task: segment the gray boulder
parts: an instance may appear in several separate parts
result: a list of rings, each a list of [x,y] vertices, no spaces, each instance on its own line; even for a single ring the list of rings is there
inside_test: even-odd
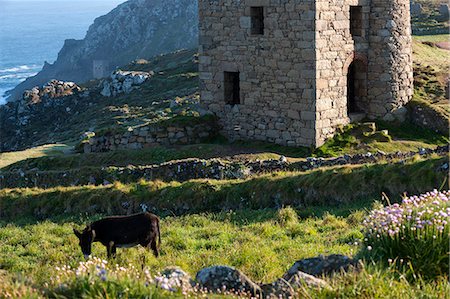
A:
[[[393,111],[393,114],[396,119],[401,122],[404,122],[406,120],[407,112],[408,114],[408,109],[405,107],[403,106]]]
[[[196,275],[196,280],[200,287],[208,291],[216,293],[229,292],[241,295],[262,296],[262,289],[241,272],[233,267],[225,266],[213,266],[200,270]]]
[[[270,284],[265,284],[260,286],[263,292],[263,298],[269,299],[294,298],[295,296],[295,292],[294,288],[290,285],[290,283],[285,280],[281,278],[276,281]]]
[[[337,272],[343,271],[347,271],[351,268],[357,268],[357,261],[346,256],[337,254],[333,255],[326,256],[322,256],[311,258],[303,259],[296,262],[294,264],[283,276],[284,279],[288,281],[295,275],[300,271],[314,276],[330,275]]]
[[[288,282],[292,287],[294,289],[298,289],[302,287],[302,286],[306,286],[310,288],[325,288],[329,289],[331,288],[328,283],[324,280],[300,271],[299,271],[292,275]]]

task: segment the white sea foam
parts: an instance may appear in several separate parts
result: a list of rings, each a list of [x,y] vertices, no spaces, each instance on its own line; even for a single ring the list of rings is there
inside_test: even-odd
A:
[[[0,80],[17,79],[25,79],[29,77],[33,76],[37,74],[37,72],[33,72],[35,73],[26,73],[14,74],[4,75],[0,75]]]
[[[37,65],[20,65],[20,66],[8,68],[0,69],[0,74],[4,74],[21,72],[30,70],[34,70],[40,66]]]

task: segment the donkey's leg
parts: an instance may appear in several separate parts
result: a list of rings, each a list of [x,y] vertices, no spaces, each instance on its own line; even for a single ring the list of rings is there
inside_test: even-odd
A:
[[[114,256],[115,256],[116,252],[116,247],[113,241],[111,241],[106,245],[107,249],[107,255],[108,259],[109,259]]]
[[[154,254],[155,257],[158,257],[159,255],[159,251],[157,246],[157,242],[156,238],[153,238],[150,243],[149,246],[152,250]]]

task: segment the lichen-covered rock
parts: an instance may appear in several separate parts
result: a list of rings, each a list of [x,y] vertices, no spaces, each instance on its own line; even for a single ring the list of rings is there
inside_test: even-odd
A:
[[[159,287],[163,289],[176,292],[180,291],[184,292],[192,290],[192,288],[196,283],[191,279],[190,275],[185,272],[181,269],[177,267],[170,267],[165,269],[158,275],[154,279],[155,284]]]
[[[346,256],[337,254],[326,256],[321,255],[317,257],[304,259],[297,261],[283,276],[284,279],[288,281],[295,275],[300,271],[314,276],[330,275],[337,272],[350,270],[349,269],[357,266],[357,261],[353,259]]]
[[[297,289],[303,287],[301,286],[306,286],[312,288],[331,288],[328,283],[324,280],[316,277],[312,275],[299,271],[296,271],[290,278],[288,282],[292,287],[293,289]]]
[[[289,282],[282,278],[281,278],[276,281],[272,283],[268,284],[264,284],[260,286],[263,292],[263,298],[270,299],[294,298],[295,294],[295,290],[294,289],[290,284]]]
[[[260,287],[241,272],[233,267],[225,266],[212,266],[199,271],[196,276],[196,280],[200,287],[205,289],[211,292],[220,293],[225,291],[240,294],[242,295],[247,294],[254,296],[261,296],[262,292]]]

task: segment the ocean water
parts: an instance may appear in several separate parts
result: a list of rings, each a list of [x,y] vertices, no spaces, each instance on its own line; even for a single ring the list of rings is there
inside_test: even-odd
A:
[[[45,61],[52,63],[56,60],[59,51],[63,45],[65,39],[83,39],[88,28],[93,22],[95,18],[105,14],[126,0],[0,0],[0,105],[5,103],[5,92],[13,88],[28,77],[32,76],[42,69]]]

